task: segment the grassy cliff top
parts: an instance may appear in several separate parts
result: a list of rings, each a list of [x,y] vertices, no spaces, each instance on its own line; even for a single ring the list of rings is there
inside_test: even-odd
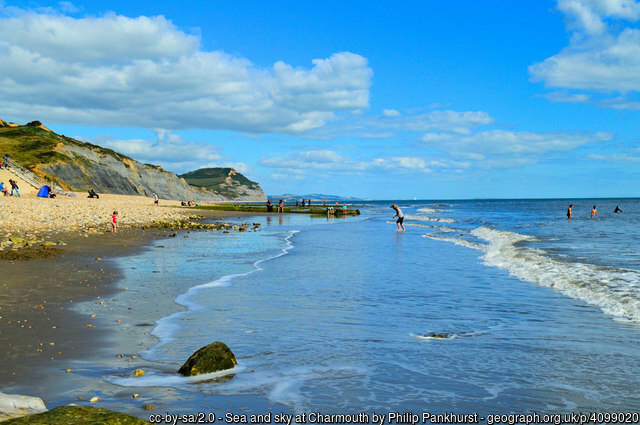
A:
[[[72,161],[72,158],[61,152],[57,148],[60,144],[80,146],[111,156],[121,160],[130,158],[109,149],[56,134],[37,121],[32,122],[26,125],[20,125],[10,124],[0,120],[0,156],[4,157],[7,152],[15,161],[26,167],[42,164]]]
[[[239,184],[254,189],[259,187],[257,183],[250,180],[232,168],[204,168],[178,176],[185,179],[190,185],[195,186],[218,190],[221,185],[228,184]]]

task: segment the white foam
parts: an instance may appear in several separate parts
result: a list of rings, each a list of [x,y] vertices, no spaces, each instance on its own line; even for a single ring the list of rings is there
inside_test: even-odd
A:
[[[421,208],[416,211],[426,214],[436,214],[437,212],[437,210],[429,208]]]
[[[522,280],[532,282],[538,285],[553,288],[572,298],[581,300],[598,307],[605,313],[612,316],[637,322],[640,321],[640,273],[633,270],[609,268],[583,263],[559,261],[543,250],[524,247],[518,243],[535,240],[534,237],[511,232],[496,230],[483,225],[470,233],[479,239],[487,242],[487,244],[477,244],[457,238],[445,238],[423,235],[432,239],[448,241],[484,252],[483,259],[486,265],[506,270],[513,276]]]
[[[422,341],[439,341],[452,340],[457,338],[459,337],[455,334],[449,334],[448,336],[444,337],[440,337],[425,335],[418,335],[410,334],[410,336]]]
[[[177,387],[186,384],[208,381],[227,376],[242,373],[247,369],[241,366],[212,373],[196,375],[187,377],[177,373],[170,374],[152,370],[146,370],[144,375],[135,377],[131,376],[124,377],[122,376],[109,376],[105,377],[106,380],[116,385],[127,387]]]
[[[291,238],[300,231],[292,229],[284,239],[286,245],[279,253],[271,257],[259,260],[253,263],[252,269],[244,273],[228,275],[222,277],[216,280],[189,288],[187,292],[178,296],[175,300],[176,303],[187,307],[187,311],[180,311],[156,321],[156,325],[150,333],[160,339],[159,343],[149,349],[142,352],[141,355],[151,358],[158,349],[172,341],[174,334],[180,327],[178,319],[182,317],[187,313],[191,311],[195,311],[204,308],[194,300],[197,299],[196,295],[202,291],[213,288],[227,286],[231,284],[233,280],[239,277],[247,276],[253,273],[264,270],[260,266],[261,263],[286,255],[288,251],[294,248]]]
[[[301,410],[305,408],[304,404],[308,397],[305,393],[304,387],[312,386],[318,382],[327,379],[339,386],[343,380],[352,380],[358,376],[366,375],[366,371],[359,367],[315,365],[311,366],[299,366],[287,368],[263,370],[258,369],[259,365],[247,361],[236,367],[222,371],[190,377],[150,370],[145,375],[138,377],[129,376],[125,377],[109,376],[105,378],[110,382],[123,387],[164,387],[179,388],[189,391],[194,384],[205,384],[205,388],[201,385],[197,390],[223,395],[235,395],[243,393],[264,393],[271,403],[280,403]],[[216,380],[225,377],[229,378],[217,381],[215,385],[208,385],[209,381]],[[340,387],[336,387],[334,391],[338,391]]]
[[[428,222],[456,223],[456,220],[448,218],[444,218],[432,217],[426,215],[416,214],[405,214],[405,218],[409,220],[423,221]]]
[[[424,234],[423,237],[435,240],[443,241],[453,243],[457,245],[477,250],[481,251],[485,251],[485,246],[486,245],[470,241],[464,239],[451,237],[451,238],[439,236],[432,234]]]
[[[410,222],[405,222],[407,223],[402,223],[406,226],[410,226],[417,227],[429,228],[433,226],[431,226],[426,224]],[[394,223],[393,221],[392,223]]]
[[[444,226],[432,225],[428,225],[428,227],[435,229],[441,232],[448,233],[459,233],[466,232],[463,230]]]

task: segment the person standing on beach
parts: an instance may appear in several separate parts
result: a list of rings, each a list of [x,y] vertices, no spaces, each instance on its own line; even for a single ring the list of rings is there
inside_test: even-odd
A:
[[[158,206],[159,204],[159,199],[157,194],[155,192],[153,195],[154,201],[154,205]]]
[[[11,196],[14,196],[14,189],[15,191],[15,196],[20,197],[19,188],[16,181],[10,179],[9,182],[10,183],[12,188],[11,191]]]
[[[283,213],[284,211],[284,203],[282,199],[279,201],[278,208],[278,213]]]
[[[593,219],[598,217],[596,206],[594,205],[592,210],[591,211],[591,218]]]
[[[572,219],[572,212],[573,204],[570,204],[567,211],[567,217],[568,219]]]
[[[114,211],[111,219],[112,231],[112,233],[117,233],[117,218],[118,212],[116,211]]]
[[[390,207],[393,208],[396,212],[396,213],[393,218],[398,217],[396,223],[398,227],[398,230],[404,232],[405,228],[403,224],[404,216],[401,210],[397,205],[398,204],[394,204]]]

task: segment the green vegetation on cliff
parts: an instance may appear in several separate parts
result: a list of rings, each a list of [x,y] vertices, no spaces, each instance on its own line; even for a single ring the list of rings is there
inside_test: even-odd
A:
[[[242,195],[241,191],[250,190],[260,190],[258,183],[251,181],[241,174],[232,168],[204,168],[184,174],[179,176],[192,186],[204,188],[231,199],[240,197]]]
[[[54,150],[59,143],[64,143],[64,139],[54,133],[42,128],[27,126],[19,126],[17,127],[4,127],[0,128],[0,154],[3,156],[7,153],[15,160],[25,167],[61,161],[68,161],[72,159],[67,156]]]
[[[37,121],[26,125],[10,126],[2,120],[3,126],[0,126],[0,153],[3,157],[7,152],[15,161],[28,168],[32,168],[37,165],[61,162],[71,162],[76,160],[60,152],[59,145],[72,145],[88,148],[103,154],[109,155],[119,160],[132,159],[112,150],[57,134],[39,125],[35,125]]]
[[[151,196],[154,192],[164,199],[203,201],[223,201],[227,200],[256,201],[266,200],[264,193],[258,184],[249,180],[231,168],[216,168],[199,170],[185,175],[186,180],[181,179],[173,173],[165,171],[159,166],[151,164],[143,164],[112,150],[54,133],[36,120],[24,125],[10,123],[0,120],[0,158],[7,154],[20,165],[28,169],[48,182],[57,184],[64,190],[84,191],[92,189],[99,193]]]
[[[133,416],[100,408],[85,406],[62,406],[43,413],[7,420],[2,424],[11,425],[110,425],[140,425],[149,424],[146,420]]]

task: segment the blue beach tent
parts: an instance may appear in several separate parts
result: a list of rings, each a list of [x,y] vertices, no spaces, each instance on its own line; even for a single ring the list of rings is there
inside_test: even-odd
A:
[[[41,189],[39,191],[37,195],[38,197],[42,197],[47,198],[49,197],[50,190],[51,190],[49,186],[47,185],[43,185]]]

